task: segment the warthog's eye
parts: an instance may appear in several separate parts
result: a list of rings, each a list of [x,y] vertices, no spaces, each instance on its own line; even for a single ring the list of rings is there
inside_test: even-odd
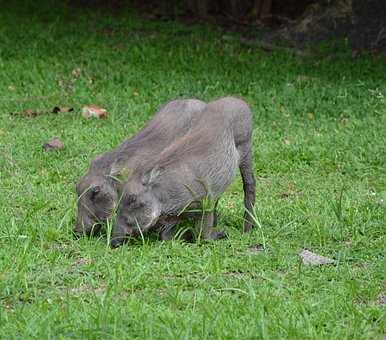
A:
[[[90,190],[91,194],[91,200],[94,200],[96,196],[97,196],[101,189],[100,186],[94,186],[96,187],[92,187]]]
[[[137,199],[136,195],[134,194],[130,194],[128,195],[127,195],[126,199],[126,203],[129,205],[135,203]]]

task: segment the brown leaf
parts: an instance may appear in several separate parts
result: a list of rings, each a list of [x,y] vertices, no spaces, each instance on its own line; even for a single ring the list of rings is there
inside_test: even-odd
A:
[[[56,138],[53,138],[47,142],[43,144],[43,148],[45,151],[60,150],[64,148],[64,144],[59,140],[61,139],[54,137]]]
[[[73,76],[77,78],[78,77],[79,77],[81,73],[81,69],[80,68],[76,68],[74,69],[73,69],[71,73],[72,73]]]
[[[336,262],[335,261],[331,259],[314,253],[310,251],[305,249],[299,253],[299,255],[305,265],[318,265],[333,264]]]
[[[284,139],[283,142],[285,145],[290,145],[291,143],[288,139]]]
[[[308,119],[313,120],[315,118],[315,114],[312,112],[308,112],[307,115]]]
[[[256,252],[254,253],[263,252],[265,250],[264,246],[261,244],[254,244],[256,245],[252,245],[248,247],[248,250],[251,252]]]
[[[103,108],[99,107],[95,105],[90,105],[88,106],[84,106],[82,109],[82,113],[85,118],[95,117],[98,118],[106,118],[107,116],[107,110]]]
[[[74,109],[71,107],[59,106],[55,106],[52,111],[54,113],[65,113],[72,112]]]

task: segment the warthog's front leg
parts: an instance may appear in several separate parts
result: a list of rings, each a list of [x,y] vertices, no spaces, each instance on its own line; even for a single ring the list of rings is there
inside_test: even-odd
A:
[[[165,221],[156,226],[159,229],[160,233],[160,239],[164,241],[168,241],[173,239],[174,238],[176,234],[175,229],[175,227],[179,221],[176,219],[169,219]]]
[[[215,217],[215,212],[211,211],[209,212],[202,212],[204,213],[198,215],[195,223],[196,229],[198,233],[202,237],[207,240],[215,240],[222,239],[227,237],[225,231],[218,231],[214,229],[213,228]]]

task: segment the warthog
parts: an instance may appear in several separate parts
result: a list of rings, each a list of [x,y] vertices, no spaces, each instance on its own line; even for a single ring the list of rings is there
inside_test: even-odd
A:
[[[161,224],[169,230],[182,219],[188,217],[196,220],[200,232],[204,239],[217,239],[225,237],[225,232],[213,230],[213,216],[212,209],[206,209],[201,203],[214,201],[223,193],[232,181],[239,166],[243,182],[245,211],[244,231],[248,231],[253,227],[250,213],[255,203],[255,182],[252,166],[252,116],[248,105],[242,100],[231,97],[227,97],[208,103],[203,111],[197,113],[197,125],[186,134],[177,139],[161,152],[157,158],[148,161],[140,168],[135,171],[124,186],[116,224],[113,230],[111,245],[116,248],[131,236],[135,236],[144,233]]]
[[[76,185],[76,190],[78,197],[78,210],[77,221],[73,232],[78,235],[89,235],[99,230],[102,223],[112,216],[119,200],[119,194],[122,184],[117,176],[123,170],[131,172],[140,167],[147,160],[158,156],[164,148],[168,146],[173,140],[182,136],[194,125],[196,120],[195,114],[205,108],[206,103],[193,99],[175,100],[168,103],[159,110],[151,121],[137,134],[123,143],[116,149],[96,157],[92,162],[86,175],[81,178]]]

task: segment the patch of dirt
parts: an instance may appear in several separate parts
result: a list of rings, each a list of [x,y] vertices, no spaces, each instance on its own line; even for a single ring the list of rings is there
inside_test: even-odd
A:
[[[68,292],[75,295],[88,294],[92,293],[95,294],[101,294],[105,292],[107,288],[108,287],[104,284],[99,287],[93,287],[90,285],[83,285],[79,287],[76,287],[68,289]]]
[[[81,266],[89,265],[93,263],[93,262],[95,262],[90,259],[84,258],[80,258],[76,260],[72,265],[72,267],[77,268]]]
[[[299,253],[299,255],[302,260],[303,264],[308,265],[314,266],[330,264],[334,264],[336,262],[335,261],[331,259],[314,253],[310,251],[305,249]]]

